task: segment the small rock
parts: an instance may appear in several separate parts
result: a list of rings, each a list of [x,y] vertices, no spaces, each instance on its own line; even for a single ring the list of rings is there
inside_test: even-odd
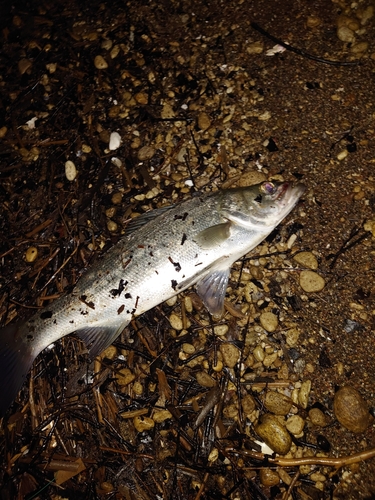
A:
[[[300,435],[303,431],[305,424],[305,420],[301,417],[298,415],[292,415],[287,419],[286,423],[286,427],[289,432],[296,436]]]
[[[292,443],[291,437],[285,427],[281,422],[278,417],[270,414],[264,414],[261,419],[261,423],[256,426],[255,429],[257,433],[274,452],[284,455],[288,453],[291,447]]]
[[[337,154],[337,159],[340,161],[344,160],[348,155],[349,154],[347,149],[345,149],[341,151]]]
[[[5,137],[6,133],[7,135],[8,128],[6,126],[2,126],[0,129],[0,139]]]
[[[183,323],[181,317],[173,313],[172,313],[169,318],[170,323],[172,328],[179,331],[183,329]]]
[[[302,382],[301,387],[299,391],[298,398],[299,402],[302,407],[302,408],[306,409],[308,405],[309,396],[311,389],[311,380],[306,380]]]
[[[143,92],[138,92],[140,93],[136,93],[134,97],[137,103],[141,104],[142,105],[147,105],[148,103],[148,96],[147,94]]]
[[[163,409],[155,409],[153,413],[153,419],[155,423],[160,423],[164,422],[164,421],[172,418],[172,415],[169,410]]]
[[[234,368],[238,361],[240,356],[240,351],[235,345],[228,343],[224,343],[220,345],[220,351],[223,357],[223,360],[225,365],[230,368]]]
[[[77,175],[77,170],[75,164],[71,161],[69,160],[65,162],[65,172],[66,178],[70,181],[74,181]]]
[[[317,27],[321,25],[322,21],[319,17],[315,16],[309,16],[307,19],[306,23],[309,28],[313,28]]]
[[[293,403],[291,399],[287,396],[278,392],[274,391],[267,391],[266,396],[264,402],[265,407],[272,413],[276,415],[287,415],[290,411]]]
[[[369,425],[370,421],[370,415],[368,407],[365,401],[357,390],[349,386],[345,386],[336,392],[334,399],[334,412],[337,419],[340,423],[342,425],[349,430],[355,433],[361,433],[365,431]]]
[[[289,347],[294,347],[297,345],[300,334],[300,333],[297,328],[290,328],[286,333],[286,342]]]
[[[265,174],[261,172],[255,171],[249,171],[242,174],[238,182],[238,186],[241,187],[245,187],[255,185],[263,182],[267,179]]]
[[[172,106],[168,103],[164,103],[163,108],[161,112],[161,118],[166,119],[170,119],[175,117],[175,113]]]
[[[369,5],[369,6],[365,8],[362,14],[361,19],[361,24],[364,25],[366,24],[368,20],[369,20],[373,17],[374,13],[374,7],[373,5]]]
[[[272,116],[270,111],[265,111],[265,112],[258,115],[258,119],[261,121],[268,121],[271,117]]]
[[[20,74],[22,75],[32,67],[32,62],[29,60],[25,58],[22,58],[18,63],[18,69]]]
[[[325,280],[318,274],[313,271],[305,270],[300,273],[300,285],[303,290],[310,293],[315,292],[319,292],[324,289],[325,284]]]
[[[121,137],[119,133],[117,132],[111,132],[110,136],[109,145],[109,150],[115,150],[119,148],[121,144]]]
[[[368,42],[362,41],[364,42],[359,42],[352,44],[351,48],[350,46],[350,51],[355,54],[359,54],[363,53],[367,51],[369,46]]]
[[[311,423],[316,426],[323,427],[327,426],[328,424],[328,420],[325,414],[318,408],[312,408],[308,413]]]
[[[111,200],[114,205],[118,205],[121,204],[123,195],[121,192],[116,192],[112,194],[112,196]]]
[[[263,486],[270,487],[278,485],[280,481],[280,477],[276,471],[272,469],[265,467],[261,467],[259,473],[259,477],[260,481]]]
[[[211,120],[207,113],[203,112],[199,114],[197,122],[198,122],[198,127],[203,131],[208,129],[211,125]]]
[[[263,51],[263,43],[258,41],[256,42],[255,42],[248,44],[246,48],[246,52],[249,54],[261,54]]]
[[[342,26],[337,29],[337,37],[342,41],[348,43],[352,43],[355,41],[355,37],[354,32],[348,27],[346,26]]]
[[[228,325],[222,324],[224,325],[217,325],[214,327],[214,331],[215,335],[219,336],[223,336],[227,334],[229,329]]]
[[[149,417],[145,416],[138,416],[133,419],[133,421],[135,429],[139,432],[143,432],[152,429],[155,425],[155,424],[154,420]]]
[[[134,381],[136,377],[135,376],[128,368],[125,368],[121,369],[117,372],[116,377],[118,384],[122,386],[126,386],[127,385]]]
[[[140,161],[144,161],[149,160],[155,155],[155,150],[153,147],[146,145],[147,146],[143,146],[138,152],[138,158]]]
[[[246,394],[241,400],[242,410],[245,416],[249,418],[249,417],[253,412],[256,408],[256,402],[252,395],[248,394]]]
[[[253,355],[256,360],[261,362],[263,361],[265,357],[265,353],[262,347],[258,345],[253,351]]]
[[[297,253],[293,257],[293,259],[299,264],[310,269],[315,270],[318,268],[318,262],[316,258],[312,252],[305,251]]]
[[[115,221],[111,220],[108,220],[107,223],[107,227],[108,231],[112,232],[116,232],[118,229],[118,225]]]
[[[97,55],[94,60],[94,64],[96,68],[101,70],[104,69],[108,68],[108,64],[104,58],[100,55]]]
[[[261,314],[260,318],[260,322],[263,328],[268,332],[273,332],[277,329],[278,325],[278,317],[274,314],[271,312],[265,312]]]
[[[38,250],[36,247],[32,246],[31,246],[26,250],[25,257],[26,262],[30,263],[34,262],[37,258],[38,254]]]
[[[215,380],[206,372],[204,371],[200,371],[195,374],[196,379],[199,385],[210,388],[214,387],[216,384]]]

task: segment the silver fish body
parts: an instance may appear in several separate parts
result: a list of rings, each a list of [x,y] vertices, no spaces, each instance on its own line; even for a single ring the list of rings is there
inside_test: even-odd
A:
[[[38,312],[27,321],[8,325],[0,331],[0,413],[4,413],[19,391],[36,356],[49,345],[64,336],[74,332],[86,343],[91,357],[95,357],[113,342],[132,318],[143,313],[197,283],[197,292],[212,315],[218,316],[222,314],[225,294],[232,264],[259,244],[293,208],[306,188],[301,184],[293,186],[288,183],[279,184],[265,182],[255,186],[218,191],[212,194],[201,194],[177,205],[147,213],[131,223],[130,234],[126,235],[87,271],[78,282],[72,293],[63,296]]]

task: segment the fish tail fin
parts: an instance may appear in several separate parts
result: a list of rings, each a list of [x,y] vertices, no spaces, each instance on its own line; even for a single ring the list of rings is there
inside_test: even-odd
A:
[[[17,341],[18,334],[22,323],[10,324],[0,329],[0,417],[5,415],[7,410],[15,399],[24,382],[34,360],[37,354],[32,349],[28,350],[24,344]]]

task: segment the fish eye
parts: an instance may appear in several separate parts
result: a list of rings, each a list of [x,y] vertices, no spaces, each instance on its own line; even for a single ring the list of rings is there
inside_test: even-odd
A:
[[[267,181],[262,184],[260,188],[265,194],[272,195],[275,193],[277,188],[276,187],[274,183],[270,182]]]

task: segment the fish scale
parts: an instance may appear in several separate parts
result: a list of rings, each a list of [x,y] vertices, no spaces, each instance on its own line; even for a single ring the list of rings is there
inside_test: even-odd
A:
[[[75,332],[87,345],[92,359],[112,343],[131,320],[191,286],[197,283],[197,292],[211,314],[218,317],[222,315],[226,289],[232,264],[259,244],[292,209],[306,188],[301,184],[293,185],[265,182],[255,186],[218,191],[214,193],[201,194],[172,207],[165,207],[140,216],[129,225],[127,234],[83,275],[71,293],[64,295],[37,313],[25,322],[10,324],[0,330],[0,413],[4,413],[17,395],[36,356],[50,344],[71,333]]]

